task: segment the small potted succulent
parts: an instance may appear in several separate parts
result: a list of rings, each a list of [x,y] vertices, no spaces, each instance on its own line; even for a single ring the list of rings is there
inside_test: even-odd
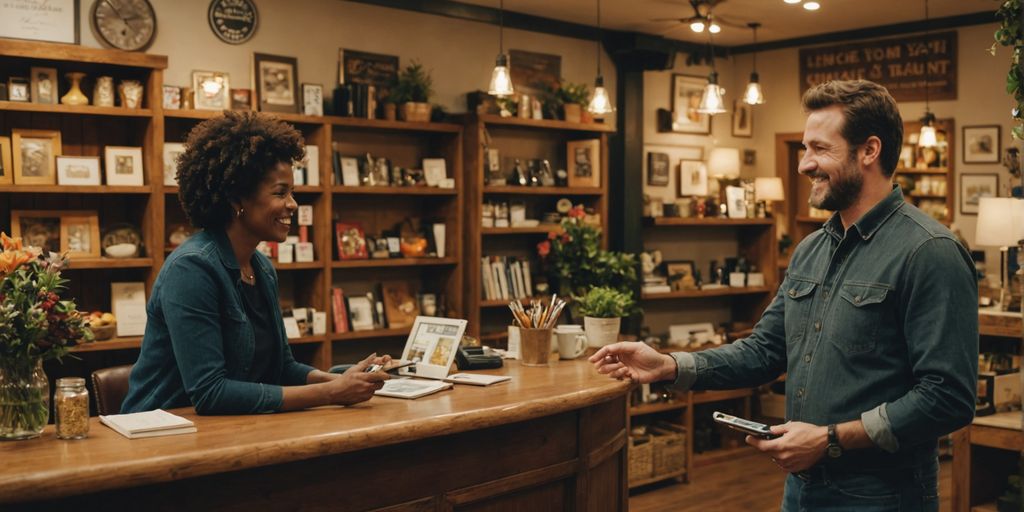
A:
[[[589,91],[586,84],[574,84],[563,80],[555,92],[555,97],[556,103],[561,104],[565,121],[577,123],[582,121],[584,106],[588,101],[589,97]]]
[[[405,121],[416,122],[426,122],[430,120],[431,109],[429,98],[433,94],[432,85],[432,78],[429,71],[418,62],[414,60],[407,67],[400,71],[396,82],[389,97],[390,101],[400,106],[402,117]]]
[[[584,328],[588,341],[588,345],[592,347],[601,347],[616,342],[620,331],[622,317],[628,316],[634,306],[634,299],[628,294],[609,287],[594,287],[581,297],[574,297],[577,309],[584,317]]]

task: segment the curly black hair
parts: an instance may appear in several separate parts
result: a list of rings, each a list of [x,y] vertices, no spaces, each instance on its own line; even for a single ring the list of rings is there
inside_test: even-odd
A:
[[[179,200],[189,222],[197,228],[223,229],[235,214],[230,202],[249,197],[270,170],[280,163],[289,164],[304,157],[304,141],[302,135],[290,125],[270,116],[254,112],[241,112],[225,111],[223,116],[207,120],[198,125],[189,133],[185,151],[178,160],[177,175],[179,186]]]

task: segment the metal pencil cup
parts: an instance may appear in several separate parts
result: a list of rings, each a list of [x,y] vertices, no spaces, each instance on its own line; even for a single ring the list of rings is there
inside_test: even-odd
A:
[[[526,366],[548,366],[549,357],[551,352],[552,328],[520,328],[520,359],[522,364]]]

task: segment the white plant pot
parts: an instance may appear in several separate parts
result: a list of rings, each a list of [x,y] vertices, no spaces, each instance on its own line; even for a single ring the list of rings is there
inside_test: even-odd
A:
[[[584,329],[586,334],[589,347],[599,348],[617,342],[620,329],[621,318],[599,318],[586,316],[584,319]]]

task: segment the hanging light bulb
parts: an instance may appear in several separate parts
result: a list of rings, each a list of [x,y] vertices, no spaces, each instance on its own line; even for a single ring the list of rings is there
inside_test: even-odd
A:
[[[922,126],[919,134],[918,145],[921,147],[934,147],[938,145],[937,134],[934,124],[936,120],[935,115],[930,111],[929,92],[930,87],[929,80],[929,75],[930,51],[925,63],[925,89],[926,113],[921,119]],[[925,0],[925,17],[926,27],[928,26],[929,17],[928,0]],[[926,28],[925,35],[927,40],[928,32]]]
[[[705,24],[701,21],[695,21],[690,24],[690,29],[694,32],[699,33],[703,32],[705,28]]]
[[[753,105],[759,105],[764,103],[764,97],[759,80],[759,76],[756,69],[757,55],[757,51],[756,47],[757,41],[757,30],[761,23],[753,22],[747,25],[753,30],[754,51],[753,54],[753,69],[750,75],[750,80],[746,87],[744,94],[743,101],[748,104]]]
[[[596,45],[597,75],[595,81],[595,86],[593,94],[587,107],[588,112],[597,117],[600,117],[615,111],[604,85],[603,77],[601,71],[601,57],[600,53],[601,43],[601,28],[600,5],[600,0],[597,0],[597,19],[598,39]]]
[[[810,1],[803,4],[803,8],[810,11],[814,11],[819,10],[820,6],[819,2],[814,1]]]
[[[718,25],[712,22],[709,26],[708,30],[712,33],[715,34],[719,33],[721,31],[721,27]]]
[[[704,88],[699,105],[697,109],[697,113],[713,115],[725,112],[723,95],[725,90],[718,85],[718,75],[715,69],[714,54],[714,47],[711,33],[709,30],[709,42],[712,70],[709,76],[708,83]]]
[[[496,59],[496,64],[493,70],[489,84],[488,93],[498,97],[504,97],[514,94],[514,90],[508,65],[508,58],[503,51],[503,0],[500,0],[499,7],[499,53]]]

